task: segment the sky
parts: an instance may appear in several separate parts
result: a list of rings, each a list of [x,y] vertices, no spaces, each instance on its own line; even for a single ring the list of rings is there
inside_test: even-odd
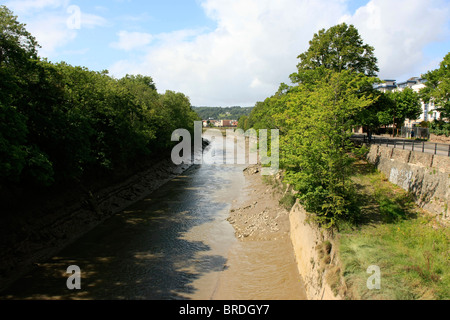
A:
[[[142,74],[152,77],[160,94],[169,89],[189,96],[192,106],[239,106],[248,107],[273,95],[282,82],[290,84],[289,75],[296,71],[297,56],[308,49],[310,41],[317,32],[343,22],[354,25],[358,30],[364,42],[374,47],[380,70],[378,76],[382,79],[392,79],[403,81],[437,68],[445,55],[450,51],[450,0],[221,0],[7,0],[3,2],[36,38],[41,46],[39,55],[53,62],[64,61],[75,66],[83,66],[95,71],[108,70],[111,76],[120,78],[128,74]]]

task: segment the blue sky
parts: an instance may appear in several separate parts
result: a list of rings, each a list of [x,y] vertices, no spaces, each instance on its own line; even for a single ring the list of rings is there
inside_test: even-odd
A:
[[[111,0],[6,0],[6,5],[14,12],[41,44],[40,55],[54,62],[65,61],[73,65],[81,65],[97,71],[108,69],[111,75],[119,78],[127,74],[145,74],[153,77],[159,91],[172,90],[182,92],[189,96],[193,105],[224,106],[234,105],[251,106],[274,93],[281,82],[289,83],[289,75],[296,70],[297,56],[308,48],[308,42],[318,30],[343,22],[356,25],[365,42],[375,47],[375,53],[379,61],[380,77],[404,80],[435,68],[450,49],[450,0],[314,0],[167,0],[163,1]]]

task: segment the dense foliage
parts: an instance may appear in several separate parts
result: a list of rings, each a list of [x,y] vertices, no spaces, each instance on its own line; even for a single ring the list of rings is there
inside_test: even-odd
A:
[[[355,202],[354,189],[351,181],[354,146],[350,139],[356,116],[363,110],[372,104],[375,96],[367,94],[361,94],[361,88],[371,87],[375,79],[347,70],[339,72],[321,70],[325,75],[321,80],[307,85],[301,84],[291,93],[283,112],[274,116],[284,133],[281,139],[281,164],[286,170],[286,182],[293,186],[299,192],[298,197],[307,211],[316,214],[315,219],[325,227],[335,226],[342,219],[355,221],[358,217]]]
[[[377,60],[374,54],[374,48],[364,43],[359,34],[358,30],[352,25],[348,26],[346,22],[332,27],[327,30],[323,29],[316,34],[310,42],[310,46],[307,51],[299,55],[300,62],[297,66],[298,72],[291,75],[291,81],[295,83],[310,81],[321,74],[316,72],[320,68],[337,72],[347,70],[369,76],[375,76],[378,71]]]
[[[421,113],[420,95],[409,88],[400,91],[384,93],[376,89],[376,84],[382,81],[375,76],[378,71],[377,60],[374,55],[374,48],[364,43],[355,27],[344,23],[325,30],[320,30],[313,38],[307,51],[299,55],[300,62],[297,66],[297,72],[290,76],[293,85],[282,84],[274,95],[256,104],[249,117],[243,117],[238,126],[243,129],[279,129],[281,134],[280,145],[280,158],[282,167],[286,170],[285,182],[293,186],[298,192],[297,196],[302,204],[320,224],[326,227],[336,227],[341,220],[357,222],[358,218],[358,211],[352,183],[350,179],[353,171],[353,162],[360,150],[351,143],[350,138],[355,127],[364,127],[369,134],[384,125],[393,125],[398,128],[402,126],[406,119],[417,119]],[[444,88],[447,82],[448,62],[447,56],[439,70],[429,74],[428,79],[440,79],[428,85],[429,92],[437,92],[435,101],[440,102],[444,110],[448,99],[448,90]],[[431,130],[445,132],[447,125],[436,122]]]
[[[450,137],[450,123],[446,122],[442,120],[436,120],[430,123],[430,133],[437,135],[441,135],[443,136]]]
[[[184,94],[168,91],[164,94],[159,94],[150,76],[127,76],[119,80],[109,76],[107,71],[97,72],[63,63],[54,64],[38,57],[36,40],[30,35],[9,9],[0,5],[0,185],[5,186],[17,185],[30,187],[49,186],[64,182],[77,181],[90,176],[110,173],[133,164],[138,159],[148,156],[152,157],[171,147],[171,133],[178,128],[193,129],[193,122],[199,118],[191,107],[189,100]]]
[[[431,100],[438,106],[437,110],[441,112],[441,119],[450,119],[450,51],[444,58],[440,65],[438,69],[430,71],[422,77],[428,81],[425,84],[426,88],[422,89],[421,92],[422,99],[427,102]]]
[[[193,109],[199,116],[203,120],[210,120],[208,119],[217,120],[239,120],[243,116],[248,116],[253,108],[249,107],[243,108],[245,107],[234,106],[236,107],[193,107]]]
[[[384,125],[393,124],[397,128],[401,128],[404,124],[407,119],[417,119],[421,115],[422,111],[419,94],[414,91],[410,88],[406,88],[401,91],[389,92],[385,93],[385,103],[388,103],[388,107],[377,113],[379,119],[380,125]]]
[[[300,62],[297,67],[298,71],[290,76],[294,86],[281,84],[278,91],[263,102],[258,102],[247,120],[246,128],[265,129],[279,129],[281,134],[280,145],[280,158],[282,167],[286,170],[285,180],[298,191],[297,196],[304,207],[323,227],[335,227],[341,219],[352,220],[358,219],[351,179],[353,155],[356,151],[349,138],[352,134],[353,127],[363,125],[364,113],[372,114],[374,110],[385,111],[389,104],[383,102],[379,93],[374,88],[374,84],[380,80],[374,77],[378,69],[372,47],[364,45],[355,27],[342,24],[326,30],[322,30],[314,36],[307,51],[299,56]],[[379,119],[373,120],[377,124]]]

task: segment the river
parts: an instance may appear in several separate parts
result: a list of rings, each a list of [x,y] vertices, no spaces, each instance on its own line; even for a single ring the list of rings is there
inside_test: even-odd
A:
[[[288,240],[243,242],[236,239],[233,228],[227,220],[231,206],[244,200],[246,180],[243,171],[246,166],[234,165],[203,164],[193,166],[185,172],[145,198],[98,226],[20,279],[1,295],[0,299],[103,300],[165,300],[182,299],[205,300],[214,299],[247,300],[251,299],[270,300],[302,300],[306,297],[301,279],[296,267],[291,244]],[[70,265],[77,265],[81,271],[81,290],[69,290],[65,284],[69,276],[66,272]],[[211,148],[205,155],[210,160],[221,154],[212,152],[218,148]]]

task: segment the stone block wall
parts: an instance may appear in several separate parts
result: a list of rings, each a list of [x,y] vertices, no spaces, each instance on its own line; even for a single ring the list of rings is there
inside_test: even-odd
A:
[[[450,158],[443,156],[392,148],[384,146],[372,145],[367,156],[368,161],[372,163],[393,183],[412,193],[415,196],[417,204],[429,212],[434,214],[444,221],[449,222],[449,216],[450,182]]]

